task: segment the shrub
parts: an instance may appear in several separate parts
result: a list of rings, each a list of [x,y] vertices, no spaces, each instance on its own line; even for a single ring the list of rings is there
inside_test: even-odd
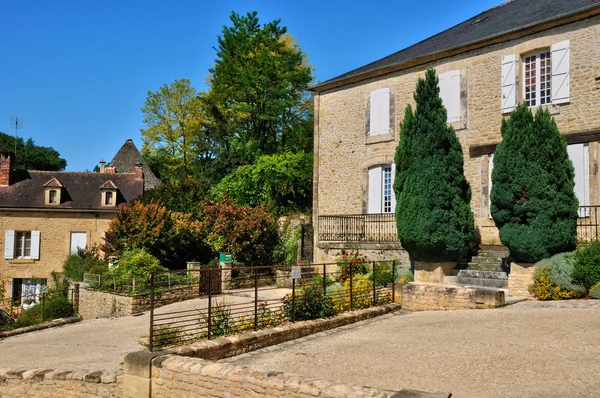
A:
[[[414,280],[414,276],[410,269],[404,268],[398,268],[395,272],[396,279],[396,283],[404,284],[412,282]]]
[[[351,250],[348,252],[342,249],[341,253],[336,256],[336,260],[340,275],[339,279],[340,283],[344,283],[351,275],[353,276],[361,274],[366,274],[369,272],[368,259],[361,253],[355,250]]]
[[[396,283],[400,283],[402,284],[411,282],[414,280],[412,272],[408,269],[399,267],[398,265],[394,265],[393,273],[392,270],[392,265],[384,263],[377,263],[375,266],[375,278],[373,276],[373,272],[368,273],[372,282],[375,279],[376,287],[386,286],[391,283],[394,279]]]
[[[590,297],[594,299],[600,299],[600,282],[599,282],[590,289]]]
[[[74,313],[73,306],[66,296],[59,295],[55,295],[50,297],[44,304],[44,320],[47,321],[54,319],[60,318],[71,317]]]
[[[533,278],[534,282],[530,289],[531,293],[534,294],[537,299],[542,300],[554,300],[571,299],[581,297],[580,291],[571,291],[563,289],[552,279],[551,274],[550,267],[543,265],[535,268]]]
[[[88,272],[91,273],[102,273],[107,272],[108,268],[105,260],[101,258],[98,247],[94,245],[91,247],[83,249],[78,249],[77,253],[68,256],[63,265],[63,275],[75,281],[83,281],[84,273]]]
[[[161,266],[158,260],[153,256],[142,249],[134,249],[130,251],[125,251],[117,263],[108,273],[115,278],[109,285],[127,286],[125,287],[133,289],[133,280],[135,280],[136,287],[136,291],[143,290],[148,280],[148,275],[152,272],[156,272],[167,271],[167,268]]]
[[[508,120],[502,119],[502,142],[498,144],[494,158],[494,166],[492,174],[491,213],[499,230],[502,243],[509,248],[513,260],[529,262],[535,262],[561,252],[571,251],[575,248],[576,238],[576,223],[578,215],[578,202],[574,192],[574,170],[567,153],[567,143],[548,111],[540,108],[534,117],[526,104],[522,104],[513,112]]]
[[[600,241],[596,241],[587,246],[586,246],[575,251],[571,256],[570,261],[572,261],[574,267],[572,275],[573,280],[589,289],[600,282]]]
[[[284,296],[282,310],[284,315],[290,321],[294,320],[298,321],[303,320],[309,320],[329,317],[335,315],[331,297],[323,293],[323,284],[322,279],[312,279],[305,287],[296,289],[295,306],[294,312],[293,298],[292,293]]]
[[[575,297],[581,297],[585,295],[586,291],[585,287],[577,283],[572,279],[572,275],[574,268],[573,264],[569,257],[573,254],[567,253],[559,253],[547,259],[542,260],[533,265],[538,268],[544,266],[548,268],[547,272],[553,284],[559,287],[564,292],[574,292]]]
[[[463,156],[462,148],[453,128],[447,125],[447,114],[439,94],[438,80],[434,69],[427,69],[425,79],[419,78],[414,95],[416,109],[414,113],[410,104],[406,107],[404,121],[401,125],[400,140],[395,157],[396,175],[394,185],[396,197],[396,219],[399,239],[403,247],[416,260],[435,262],[454,261],[467,249],[474,237],[474,219],[470,208],[471,192],[469,184],[464,175]]]

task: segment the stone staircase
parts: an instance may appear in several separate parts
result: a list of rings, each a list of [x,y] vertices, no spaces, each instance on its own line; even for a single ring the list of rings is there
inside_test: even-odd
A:
[[[456,278],[456,282],[463,285],[467,285],[496,288],[504,289],[508,287],[507,262],[507,258],[509,254],[508,250],[502,246],[486,246],[482,245],[476,255],[472,257],[465,269],[460,269],[460,263]]]

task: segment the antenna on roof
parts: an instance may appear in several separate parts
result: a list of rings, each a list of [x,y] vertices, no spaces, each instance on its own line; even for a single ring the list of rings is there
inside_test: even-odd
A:
[[[11,126],[15,131],[15,145],[14,152],[16,157],[17,143],[17,135],[18,129],[22,129],[22,123],[23,119],[22,116],[11,116]]]

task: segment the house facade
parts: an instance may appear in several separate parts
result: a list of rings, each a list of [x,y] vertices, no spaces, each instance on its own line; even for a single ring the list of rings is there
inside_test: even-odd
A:
[[[595,228],[595,204],[600,203],[598,170],[600,133],[600,1],[576,0],[568,2],[529,0],[514,0],[484,12],[439,34],[380,60],[315,86],[315,149],[313,221],[315,229],[315,262],[329,261],[340,249],[356,248],[378,257],[393,258],[401,254],[395,228],[394,168],[393,163],[405,107],[414,104],[413,94],[417,80],[432,66],[439,77],[440,94],[448,113],[448,121],[454,128],[463,148],[465,173],[472,190],[471,206],[475,219],[478,243],[485,245],[500,244],[498,231],[490,215],[489,197],[495,147],[501,140],[500,128],[502,119],[508,117],[517,104],[525,102],[533,109],[541,107],[548,109],[569,144],[568,151],[575,168],[576,180],[575,190],[580,203],[580,224],[588,226],[577,231],[585,235]]]
[[[147,187],[148,176],[144,171],[146,166],[132,141],[128,140],[120,150],[130,154],[115,158],[125,171],[121,171],[111,163],[107,166],[101,161],[100,173],[88,172],[29,171],[22,173],[13,171],[13,154],[0,154],[0,245],[3,249],[3,255],[0,259],[0,279],[5,285],[5,298],[21,303],[39,295],[50,279],[52,272],[60,272],[67,256],[81,248],[100,245],[111,221],[115,218],[117,209],[141,195]],[[150,182],[155,185],[159,182],[148,168]],[[121,165],[134,162],[128,170]],[[139,157],[131,155],[133,148]]]

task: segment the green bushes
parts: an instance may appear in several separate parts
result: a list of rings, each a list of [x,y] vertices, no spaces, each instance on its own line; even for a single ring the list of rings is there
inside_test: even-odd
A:
[[[63,275],[72,280],[82,282],[84,277],[84,273],[90,273],[101,274],[109,270],[106,261],[101,258],[98,247],[93,245],[92,247],[78,250],[76,254],[70,254],[65,261],[63,265]]]
[[[600,242],[594,242],[587,246],[579,249],[572,255],[572,260],[574,267],[572,277],[575,282],[585,286],[585,288],[590,289],[600,282]]]
[[[512,259],[518,261],[535,262],[561,252],[571,251],[575,248],[576,238],[576,223],[578,215],[578,202],[574,192],[574,170],[567,153],[567,143],[548,111],[540,108],[534,117],[526,104],[521,104],[511,115],[509,119],[502,119],[502,142],[498,144],[494,158],[494,166],[492,174],[491,213],[499,230],[502,243],[509,248]]]
[[[596,299],[600,299],[600,281],[599,283],[593,286],[590,290],[590,297]]]
[[[284,297],[282,311],[289,321],[295,320],[298,321],[330,317],[334,315],[333,304],[331,297],[324,294],[323,289],[322,276],[321,279],[312,279],[304,288],[296,289],[295,305],[294,309],[294,299],[290,293]]]

